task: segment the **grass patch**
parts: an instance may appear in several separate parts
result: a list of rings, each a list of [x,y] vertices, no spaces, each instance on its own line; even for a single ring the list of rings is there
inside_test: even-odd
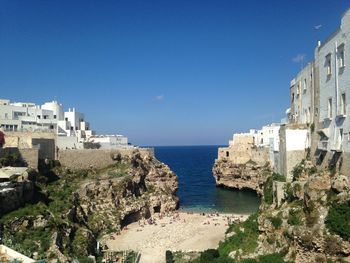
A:
[[[281,217],[277,216],[275,217],[270,217],[269,219],[274,227],[276,229],[280,229],[280,228],[282,225],[283,221]]]
[[[331,205],[329,212],[326,219],[326,225],[328,229],[329,229],[331,233],[337,234],[346,240],[350,240],[350,220],[349,222],[350,214],[350,203],[349,201],[344,203]]]
[[[296,209],[290,209],[289,212],[289,214],[287,222],[289,225],[298,226],[296,225],[301,225],[301,218],[302,214],[300,210]]]
[[[250,216],[247,220],[240,224],[230,226],[229,232],[235,231],[235,234],[219,244],[219,248],[218,248],[220,256],[227,256],[231,252],[235,250],[241,249],[245,253],[249,253],[254,251],[257,246],[257,239],[259,234],[257,218],[259,217],[257,213]],[[244,228],[244,231],[240,230]]]
[[[268,204],[272,204],[273,202],[273,179],[272,177],[268,177],[264,185],[263,194],[264,192],[263,198],[264,202]]]

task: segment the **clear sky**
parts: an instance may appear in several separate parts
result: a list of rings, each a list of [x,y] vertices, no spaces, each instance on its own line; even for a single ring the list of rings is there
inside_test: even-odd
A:
[[[73,107],[86,114],[86,118],[98,133],[127,135],[132,143],[143,145],[171,145],[226,144],[233,132],[245,131],[282,118],[289,103],[289,82],[303,65],[312,59],[317,40],[323,40],[340,25],[341,16],[350,5],[350,1],[340,0],[276,0],[272,1],[250,0],[241,1],[215,0],[163,0],[155,1],[139,0],[71,1],[0,0],[0,97],[18,101],[31,101],[39,103],[56,99],[64,104],[65,108]]]

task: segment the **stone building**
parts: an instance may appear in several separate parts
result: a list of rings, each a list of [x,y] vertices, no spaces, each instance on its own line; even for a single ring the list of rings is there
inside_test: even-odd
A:
[[[341,19],[340,27],[325,41],[317,46],[315,52],[315,58],[319,73],[319,103],[320,107],[318,129],[320,137],[317,147],[320,152],[321,162],[327,154],[329,159],[342,159],[342,172],[348,172],[350,167],[350,120],[347,114],[350,110],[349,104],[350,86],[350,72],[348,68],[346,59],[350,57],[350,50],[349,46],[350,40],[350,10],[347,10]]]

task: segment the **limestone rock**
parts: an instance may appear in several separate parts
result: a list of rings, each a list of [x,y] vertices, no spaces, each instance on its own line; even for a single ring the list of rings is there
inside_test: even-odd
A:
[[[243,189],[252,189],[262,196],[263,185],[267,179],[265,175],[267,167],[259,165],[249,163],[245,164],[236,164],[229,160],[225,159],[216,159],[213,169],[213,174],[216,181],[216,185],[221,186],[225,186],[230,188]]]
[[[338,175],[333,178],[331,183],[332,185],[332,189],[338,193],[340,193],[344,191],[349,190],[350,183],[349,182],[349,177],[344,175]]]

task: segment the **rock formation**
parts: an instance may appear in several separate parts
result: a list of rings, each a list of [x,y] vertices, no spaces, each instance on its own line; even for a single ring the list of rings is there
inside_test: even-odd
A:
[[[126,225],[142,218],[148,218],[155,212],[164,212],[176,209],[178,205],[178,199],[175,194],[178,186],[177,177],[166,165],[158,161],[150,154],[141,154],[137,150],[133,154],[124,156],[120,155],[109,157],[114,160],[114,164],[103,169],[84,171],[73,171],[64,167],[57,167],[53,169],[58,180],[48,184],[41,194],[46,194],[46,204],[40,203],[34,205],[29,209],[23,208],[23,212],[19,210],[13,215],[9,214],[0,221],[4,230],[4,242],[14,248],[29,256],[63,262],[69,262],[74,258],[96,255],[97,238],[112,232],[117,232]],[[33,239],[31,235],[36,235]]]
[[[272,253],[280,253],[284,255],[286,260],[291,260],[297,263],[308,262],[335,262],[339,258],[349,259],[350,255],[350,242],[349,227],[346,227],[345,213],[350,213],[350,192],[349,177],[339,174],[332,174],[327,171],[317,171],[314,169],[304,168],[311,165],[302,165],[302,171],[303,177],[290,183],[282,183],[284,192],[282,200],[277,203],[276,196],[276,192],[273,193],[273,203],[269,204],[264,201],[260,207],[258,220],[259,230],[258,246],[254,253],[239,256],[242,258],[254,258],[260,255]],[[331,210],[340,205],[343,204],[338,216],[331,218],[328,216]],[[333,225],[337,226],[332,228]]]
[[[260,195],[262,195],[263,186],[266,180],[269,173],[269,167],[266,165],[259,165],[252,162],[248,162],[245,164],[237,164],[230,160],[222,158],[224,159],[217,159],[213,167],[213,173],[217,186],[221,186],[238,189],[251,189],[255,191]]]

